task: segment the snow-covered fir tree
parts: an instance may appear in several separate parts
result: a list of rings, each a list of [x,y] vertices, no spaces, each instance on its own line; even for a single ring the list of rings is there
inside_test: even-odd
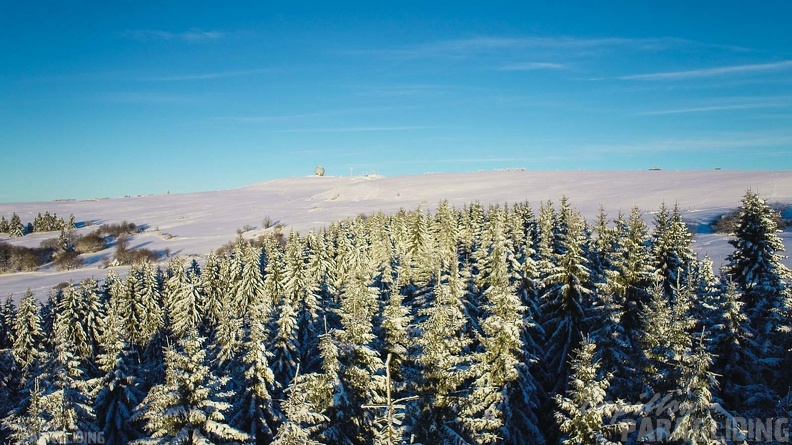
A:
[[[606,281],[610,291],[614,296],[615,303],[622,307],[622,313],[621,322],[626,332],[630,335],[637,330],[641,323],[641,315],[644,305],[649,301],[649,294],[648,289],[656,283],[655,271],[651,264],[651,258],[649,250],[650,243],[646,225],[641,218],[641,211],[635,206],[631,212],[629,219],[624,219],[623,215],[619,215],[615,222],[615,243],[612,250],[608,256],[608,267],[605,271]]]
[[[2,419],[2,426],[9,432],[8,439],[18,444],[38,444],[42,438],[47,438],[46,431],[46,427],[48,420],[45,415],[44,408],[43,392],[40,387],[40,382],[38,377],[31,379],[31,383],[28,388],[24,391],[24,396],[20,401],[17,407],[6,418]]]
[[[229,413],[230,424],[241,431],[245,432],[257,443],[267,443],[273,440],[277,432],[277,428],[282,420],[273,396],[278,384],[272,371],[269,366],[271,354],[266,347],[268,335],[267,328],[262,320],[266,311],[265,301],[257,301],[249,307],[249,315],[245,318],[243,339],[240,348],[240,354],[231,361],[230,372],[235,394]]]
[[[8,232],[9,236],[14,237],[21,237],[25,235],[25,228],[22,223],[19,217],[16,213],[13,213],[8,228]]]
[[[261,260],[262,252],[258,249],[246,243],[236,248],[234,255],[238,267],[236,271],[239,275],[235,281],[234,296],[234,301],[238,314],[244,314],[247,308],[255,302],[264,301],[271,306],[279,294],[278,290],[269,288],[265,288],[265,282],[262,272],[262,264]],[[274,274],[272,268],[277,263],[276,258],[268,257],[267,269],[268,281],[270,276]]]
[[[169,319],[170,330],[175,338],[181,338],[187,333],[199,328],[203,317],[201,310],[201,303],[204,299],[200,280],[193,268],[186,268],[183,262],[177,258],[170,262],[169,271],[170,277],[166,280],[164,303]]]
[[[331,403],[326,400],[331,394],[322,374],[315,373],[302,375],[298,374],[286,390],[286,398],[282,404],[285,419],[272,443],[274,445],[324,445],[317,438],[322,427],[329,419],[320,412]]]
[[[162,307],[162,281],[160,271],[148,262],[132,268],[125,281],[125,289],[117,297],[122,299],[123,303],[119,305],[125,320],[125,328],[130,337],[130,341],[139,348],[146,348],[164,326],[164,315]]]
[[[781,262],[784,246],[777,233],[777,225],[774,219],[774,211],[754,192],[749,190],[744,197],[739,212],[737,224],[734,233],[735,239],[728,241],[736,248],[726,259],[727,263],[722,271],[735,285],[741,293],[745,311],[751,326],[756,332],[762,353],[760,363],[764,365],[777,363],[776,370],[787,369],[792,365],[792,354],[787,353],[792,347],[792,290],[790,286],[792,279],[792,272]],[[792,381],[787,373],[772,372],[765,383],[769,386],[785,393]]]
[[[17,310],[13,299],[9,295],[6,299],[4,303],[0,308],[0,349],[11,349],[13,342],[13,330],[14,320],[16,317]]]
[[[337,443],[364,444],[373,436],[375,430],[373,413],[362,409],[362,405],[371,404],[378,404],[382,402],[380,395],[385,392],[384,362],[374,348],[375,337],[373,327],[373,318],[377,310],[377,289],[369,284],[371,280],[370,272],[365,269],[352,270],[343,290],[340,307],[337,312],[340,320],[341,328],[334,332],[333,338],[338,352],[337,358],[338,364],[337,379],[333,379],[334,385],[334,402],[327,412],[331,425],[324,433],[326,437]]]
[[[715,445],[723,442],[712,435],[720,429],[715,416],[715,412],[712,400],[712,390],[716,383],[715,376],[709,370],[712,363],[712,359],[706,347],[703,333],[694,348],[686,353],[678,364],[681,369],[679,373],[679,385],[676,391],[678,406],[675,416],[673,428],[669,433],[670,440],[680,440],[690,444]]]
[[[177,345],[168,347],[165,351],[165,382],[151,388],[142,403],[138,408],[135,417],[143,421],[146,435],[131,443],[144,444],[187,443],[192,444],[214,443],[220,441],[245,441],[249,439],[249,435],[229,425],[225,414],[231,405],[226,401],[233,395],[226,392],[223,388],[228,379],[217,377],[207,364],[203,338],[199,337],[195,330],[186,334]]]
[[[19,308],[16,314],[13,325],[13,334],[12,353],[19,369],[24,371],[34,364],[35,361],[41,357],[43,353],[42,342],[44,334],[38,306],[32,292],[27,291],[26,295],[21,299]]]
[[[655,221],[650,252],[652,257],[652,264],[658,274],[662,275],[666,293],[672,296],[672,286],[678,284],[688,284],[690,280],[689,275],[693,270],[696,263],[696,258],[691,247],[692,237],[682,219],[678,205],[675,205],[670,215],[664,202],[655,216]]]
[[[200,276],[200,286],[202,290],[202,298],[200,302],[200,311],[203,315],[203,320],[202,324],[208,329],[216,328],[219,320],[223,311],[223,302],[226,291],[223,281],[221,279],[221,272],[220,259],[213,252],[207,255]]]
[[[610,375],[600,376],[599,372],[600,364],[595,359],[596,344],[592,340],[585,338],[574,352],[570,365],[571,371],[568,388],[564,394],[558,394],[553,398],[558,408],[555,412],[555,417],[562,435],[561,444],[598,445],[616,444],[613,437],[620,429],[618,423],[606,423],[606,420],[622,408],[620,404],[606,400],[606,396],[609,385],[608,379]]]
[[[80,288],[73,286],[65,288],[57,306],[57,316],[62,324],[64,339],[72,344],[78,357],[84,360],[89,360],[95,357],[98,345],[98,338],[100,334],[100,321],[102,317],[102,308],[99,301],[99,296],[95,281],[91,280],[81,284]]]
[[[64,316],[57,315],[52,339],[53,349],[42,358],[40,367],[35,378],[39,379],[42,392],[42,408],[43,414],[47,421],[44,432],[52,434],[96,431],[95,414],[91,405],[90,391],[91,387],[86,370],[76,354],[76,347],[68,338],[67,332],[68,326]]]
[[[138,438],[140,433],[132,419],[133,412],[145,396],[143,379],[139,377],[138,358],[137,352],[126,338],[124,331],[124,321],[121,315],[117,300],[110,300],[103,323],[103,331],[101,337],[102,350],[97,359],[98,368],[105,374],[97,381],[98,385],[94,392],[93,408],[97,416],[97,427],[103,432],[106,443],[127,443]]]
[[[671,303],[659,283],[650,290],[651,299],[644,309],[642,316],[643,326],[640,332],[640,339],[643,353],[648,360],[644,365],[645,383],[656,393],[662,393],[673,389],[679,378],[679,364],[685,352],[689,350],[692,344],[690,334],[695,325],[695,321],[690,315],[690,299],[689,286],[675,289],[675,298]]]
[[[546,334],[545,354],[543,360],[546,370],[547,390],[554,392],[563,392],[568,379],[568,359],[573,350],[580,342],[589,329],[585,324],[588,316],[594,286],[590,281],[590,275],[586,259],[582,254],[583,222],[577,217],[569,222],[561,244],[563,252],[557,265],[550,269],[545,280],[547,289],[543,299],[542,314],[544,318],[542,325]]]
[[[743,294],[747,311],[757,318],[772,316],[777,319],[778,312],[789,307],[789,287],[790,271],[781,262],[780,252],[784,251],[784,246],[777,233],[777,225],[774,219],[774,211],[754,192],[749,190],[744,197],[739,212],[738,221],[734,233],[735,239],[728,241],[736,248],[727,258],[727,263],[724,267],[724,272]],[[760,329],[766,333],[773,327]]]
[[[510,404],[509,397],[514,386],[534,383],[517,381],[522,375],[517,371],[522,358],[522,329],[524,308],[516,294],[509,272],[514,256],[506,239],[504,229],[505,214],[500,212],[493,214],[491,211],[489,225],[485,235],[486,240],[479,252],[488,252],[480,270],[481,282],[484,287],[482,296],[486,302],[483,317],[480,321],[481,331],[480,346],[472,367],[473,380],[470,393],[463,404],[461,422],[467,435],[473,443],[492,443],[502,439],[510,442],[512,433],[517,430],[509,421],[524,414],[512,412],[515,407]]]

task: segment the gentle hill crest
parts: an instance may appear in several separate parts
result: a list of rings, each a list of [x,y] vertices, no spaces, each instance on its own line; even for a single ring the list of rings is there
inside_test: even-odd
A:
[[[15,212],[25,221],[30,221],[37,213],[47,211],[66,216],[73,213],[78,221],[96,224],[132,221],[147,229],[134,236],[129,245],[170,252],[175,255],[202,256],[235,238],[239,230],[244,228],[246,238],[265,232],[264,220],[282,224],[285,231],[294,230],[302,232],[318,229],[332,222],[357,215],[420,208],[431,210],[442,200],[459,207],[472,201],[479,201],[486,205],[528,201],[536,210],[541,202],[567,196],[571,204],[591,220],[602,204],[611,217],[637,206],[648,213],[656,210],[662,202],[672,206],[677,202],[687,221],[695,226],[737,207],[746,190],[753,189],[768,201],[792,205],[792,171],[543,171],[509,170],[462,173],[440,173],[395,177],[368,176],[350,177],[304,177],[279,179],[228,190],[180,194],[169,194],[96,200],[0,204],[0,214],[9,217]],[[113,254],[109,249],[86,259],[90,266],[79,271],[63,272],[48,270],[0,276],[0,296],[23,291],[28,287],[46,289],[59,282],[79,279],[89,276],[103,277],[105,271],[96,270],[102,258]],[[697,250],[714,256],[716,267],[729,248],[723,235],[697,234]],[[36,247],[45,239],[57,237],[55,233],[38,233],[15,239],[1,238],[14,244]],[[90,231],[90,226],[77,231]]]

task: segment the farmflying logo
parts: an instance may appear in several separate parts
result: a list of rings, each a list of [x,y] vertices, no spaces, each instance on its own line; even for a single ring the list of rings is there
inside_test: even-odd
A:
[[[764,442],[787,443],[792,442],[792,423],[788,417],[754,418],[747,418],[732,415],[715,402],[701,411],[680,404],[674,392],[663,395],[656,394],[647,402],[642,405],[629,405],[615,413],[610,420],[610,426],[620,433],[620,441],[624,443],[636,440],[640,443],[659,443],[679,440],[697,442],[704,440],[735,442]]]
[[[38,445],[72,444],[105,444],[104,432],[75,431],[73,432],[50,432],[40,435],[34,443]]]

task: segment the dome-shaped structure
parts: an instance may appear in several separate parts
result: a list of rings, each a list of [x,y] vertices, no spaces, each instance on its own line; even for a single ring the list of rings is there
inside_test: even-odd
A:
[[[315,175],[318,176],[324,176],[325,172],[325,169],[321,166],[317,166],[315,169]]]

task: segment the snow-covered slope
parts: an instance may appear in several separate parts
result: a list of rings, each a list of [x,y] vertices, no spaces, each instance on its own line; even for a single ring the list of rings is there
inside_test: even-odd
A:
[[[249,238],[264,232],[263,221],[267,218],[285,225],[285,230],[307,231],[347,217],[379,211],[392,212],[400,209],[433,208],[444,198],[457,207],[477,199],[484,204],[528,201],[537,209],[541,201],[557,200],[564,195],[570,199],[571,204],[591,219],[597,214],[601,203],[614,218],[619,211],[628,212],[635,205],[649,213],[657,209],[661,202],[671,205],[678,204],[693,227],[706,222],[718,215],[737,207],[746,189],[751,188],[769,201],[792,205],[792,171],[530,171],[516,170],[450,174],[432,174],[398,177],[308,177],[274,180],[231,190],[185,194],[159,195],[98,200],[0,204],[0,214],[9,218],[15,211],[24,222],[32,221],[37,213],[47,211],[66,218],[73,213],[78,221],[99,224],[127,220],[147,228],[129,244],[156,250],[168,250],[174,255],[204,255],[236,237],[236,230],[248,226],[256,228],[244,234]],[[41,271],[0,276],[0,296],[19,293],[30,287],[38,294],[45,294],[57,283],[91,277],[102,278],[107,271],[98,269],[103,257],[112,255],[112,249],[85,257],[87,266],[80,271],[60,272],[45,268]],[[699,232],[696,237],[698,252],[712,255],[717,266],[730,247],[723,236]],[[57,237],[54,232],[7,240],[15,245],[38,246],[43,239]],[[93,229],[87,226],[79,231],[86,233]],[[788,245],[789,233],[784,233]]]

